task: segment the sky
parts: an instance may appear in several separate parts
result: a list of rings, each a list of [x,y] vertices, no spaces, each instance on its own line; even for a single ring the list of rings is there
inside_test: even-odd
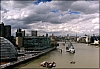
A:
[[[3,1],[1,0],[1,18],[0,22],[4,22],[5,25],[11,25],[12,29],[11,31],[13,36],[19,27],[20,28],[23,30],[25,30],[25,33],[30,35],[32,30],[36,30],[38,31],[38,35],[45,35],[47,32],[49,35],[53,34],[57,36],[62,35],[62,36],[66,36],[67,34],[72,35],[76,35],[76,32],[78,36],[82,35],[86,35],[84,34],[91,35],[94,33],[94,34],[99,35],[99,25],[100,27],[99,20],[99,1],[87,0],[77,1],[79,0],[69,1],[63,1],[45,0],[39,0],[21,1],[10,0],[8,1]]]

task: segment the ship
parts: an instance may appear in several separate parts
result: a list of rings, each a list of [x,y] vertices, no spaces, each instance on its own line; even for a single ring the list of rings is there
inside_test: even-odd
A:
[[[67,47],[66,45],[66,51],[74,54],[75,52],[75,50],[73,45],[70,41]]]

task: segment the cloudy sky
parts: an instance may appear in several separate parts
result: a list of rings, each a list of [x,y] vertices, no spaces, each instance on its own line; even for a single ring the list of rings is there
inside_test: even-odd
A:
[[[33,30],[37,30],[38,31],[38,35],[45,35],[47,32],[50,36],[53,32],[54,35],[68,35],[66,34],[72,35],[76,35],[76,32],[79,35],[85,35],[83,34],[92,35],[94,32],[97,36],[99,33],[99,1],[85,1],[87,0],[81,1],[62,1],[44,0],[37,0],[31,1],[33,0],[27,1],[17,1],[12,0],[8,1],[1,1],[1,23],[2,21],[6,24],[4,25],[11,25],[12,29],[12,35],[15,35],[17,28],[20,28],[26,31],[26,34],[31,34],[32,29]]]

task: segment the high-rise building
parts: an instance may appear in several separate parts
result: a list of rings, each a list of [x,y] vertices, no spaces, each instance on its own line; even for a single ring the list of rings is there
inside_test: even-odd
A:
[[[46,32],[46,37],[48,37],[48,34]]]
[[[17,28],[16,37],[25,37],[25,30],[23,31],[21,31],[20,27],[18,30]]]
[[[11,26],[9,25],[5,25],[4,28],[5,32],[4,30],[5,36],[6,37],[10,37],[11,35]]]
[[[22,37],[22,32],[16,32],[16,37]]]
[[[0,25],[0,36],[3,37],[4,37],[4,25],[3,21]]]
[[[11,36],[11,25],[5,25],[5,27],[3,21],[0,25],[0,36],[3,37],[7,38],[9,40]]]
[[[20,27],[18,30],[17,28],[17,32],[21,32],[21,31]]]
[[[31,36],[37,36],[37,31],[31,31]]]
[[[20,27],[18,30],[17,28],[16,37],[16,45],[19,46],[17,47],[21,49],[23,46],[23,37],[25,37],[25,30],[23,31],[21,31]]]
[[[20,32],[22,32],[22,37],[25,37],[25,30]]]

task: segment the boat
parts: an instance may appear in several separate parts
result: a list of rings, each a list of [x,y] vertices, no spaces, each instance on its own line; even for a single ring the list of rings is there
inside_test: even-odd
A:
[[[56,67],[56,63],[54,62],[50,63],[52,62],[43,61],[40,65],[40,66],[49,68]]]
[[[67,47],[66,46],[66,51],[71,53],[75,53],[75,51],[74,47],[70,41]]]
[[[92,45],[99,45],[99,40],[94,40],[94,43],[89,43]]]
[[[76,62],[75,61],[71,61],[70,64],[75,64]]]

